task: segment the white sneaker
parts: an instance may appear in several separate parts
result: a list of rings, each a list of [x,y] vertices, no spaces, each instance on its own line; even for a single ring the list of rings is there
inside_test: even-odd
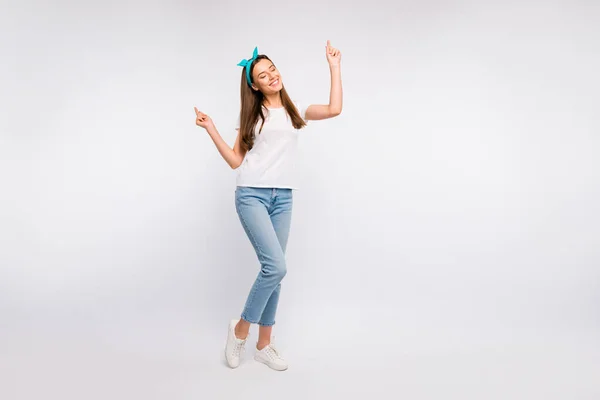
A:
[[[225,349],[225,356],[228,364],[231,368],[235,368],[239,366],[241,358],[244,352],[247,339],[240,339],[235,336],[235,327],[239,320],[231,320],[229,324],[228,334],[227,341]]]
[[[274,345],[271,343],[263,348],[261,351],[257,349],[254,358],[255,360],[265,364],[271,368],[278,371],[282,371],[287,369],[288,365]]]

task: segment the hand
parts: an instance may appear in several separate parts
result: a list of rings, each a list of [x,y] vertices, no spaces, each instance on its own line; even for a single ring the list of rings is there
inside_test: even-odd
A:
[[[196,125],[208,130],[210,127],[214,126],[213,123],[212,119],[207,115],[201,112],[195,107],[194,108],[196,115]]]
[[[340,65],[341,57],[341,52],[337,49],[331,46],[330,42],[331,41],[327,40],[326,53],[327,60],[330,66],[335,66]]]

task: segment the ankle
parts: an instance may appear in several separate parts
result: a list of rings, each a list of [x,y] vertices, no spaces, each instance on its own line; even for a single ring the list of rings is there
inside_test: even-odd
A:
[[[245,332],[241,330],[240,330],[238,326],[236,326],[234,331],[236,338],[243,340],[247,339],[248,333],[247,331]]]
[[[256,346],[257,350],[261,350],[265,347],[270,344],[270,341],[258,341]]]

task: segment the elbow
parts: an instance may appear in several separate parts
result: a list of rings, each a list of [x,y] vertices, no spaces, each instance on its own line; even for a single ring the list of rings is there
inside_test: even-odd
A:
[[[242,159],[236,160],[238,159],[236,159],[229,164],[232,170],[238,169],[241,164],[242,162]]]
[[[335,117],[341,114],[342,110],[342,106],[341,102],[336,102],[339,104],[330,104],[328,108],[329,116],[329,118],[334,117]]]

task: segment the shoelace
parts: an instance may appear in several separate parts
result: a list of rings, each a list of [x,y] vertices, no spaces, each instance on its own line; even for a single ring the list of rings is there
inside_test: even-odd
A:
[[[233,355],[236,357],[240,356],[241,352],[244,347],[246,341],[245,340],[240,342],[236,340],[233,350]]]
[[[268,356],[272,359],[281,359],[281,357],[277,349],[271,344],[270,344],[266,346],[267,348],[266,352]]]

